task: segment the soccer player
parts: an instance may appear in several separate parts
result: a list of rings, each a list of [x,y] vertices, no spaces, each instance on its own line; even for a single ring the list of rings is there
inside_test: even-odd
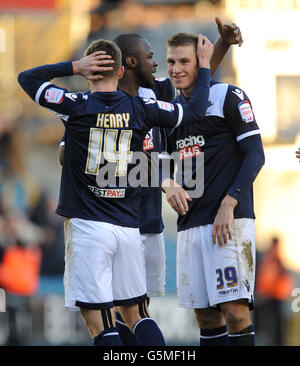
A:
[[[238,87],[215,81],[211,81],[209,104],[205,117],[201,122],[171,130],[167,139],[167,149],[170,154],[178,153],[177,163],[183,161],[193,174],[198,183],[202,173],[200,156],[204,157],[204,185],[198,196],[191,199],[192,192],[186,179],[187,173],[183,164],[181,181],[174,180],[172,176],[162,182],[168,202],[179,213],[177,225],[177,285],[179,306],[193,308],[200,330],[200,345],[254,345],[254,330],[250,316],[250,310],[253,304],[253,293],[255,269],[255,244],[253,198],[252,184],[264,163],[264,153],[259,129],[257,125],[250,101],[245,92]],[[194,89],[197,72],[197,60],[196,56],[197,38],[194,34],[178,33],[167,41],[167,64],[168,72],[173,83],[181,92],[176,101],[182,103],[188,102]],[[189,161],[194,165],[188,166]]]
[[[127,179],[137,164],[132,162],[134,151],[142,151],[144,136],[153,126],[176,127],[183,123],[190,123],[198,121],[198,115],[204,116],[207,107],[209,90],[210,61],[214,47],[205,36],[199,35],[199,44],[197,50],[199,70],[196,86],[190,102],[186,105],[174,104],[135,97],[130,97],[121,91],[117,91],[118,80],[123,76],[124,68],[121,64],[121,51],[113,42],[102,40],[95,41],[88,48],[86,54],[97,60],[100,54],[105,53],[115,62],[110,66],[114,69],[106,72],[105,76],[95,75],[90,82],[90,94],[72,93],[51,83],[50,79],[82,74],[80,61],[66,62],[38,67],[21,72],[18,77],[18,81],[27,94],[37,103],[60,116],[66,128],[66,142],[62,172],[60,196],[57,213],[66,217],[65,226],[66,256],[64,283],[65,289],[65,304],[68,309],[79,309],[95,345],[104,346],[123,345],[115,325],[114,306],[118,306],[123,318],[132,330],[139,346],[157,346],[165,344],[161,331],[151,318],[141,318],[138,309],[138,304],[146,299],[146,278],[143,253],[140,239],[139,226],[140,189],[119,184],[123,177]],[[118,178],[115,185],[108,188],[100,188],[98,176],[108,166],[108,162],[114,163],[113,176]]]
[[[122,64],[124,67],[124,76],[119,80],[118,87],[129,95],[134,96],[139,95],[144,97],[166,101],[170,101],[174,98],[175,90],[169,78],[155,79],[153,75],[156,71],[157,63],[154,58],[152,47],[148,41],[142,37],[136,34],[121,34],[113,40],[120,47],[122,54]],[[160,187],[148,187],[142,189],[141,207],[140,216],[140,230],[142,242],[144,246],[144,252],[146,268],[147,293],[148,299],[138,305],[141,317],[148,317],[148,304],[151,297],[163,296],[165,292],[166,262],[163,229],[163,221],[161,215],[162,199]],[[216,21],[220,36],[215,42],[214,51],[211,61],[211,72],[214,73],[219,64],[232,44],[237,44],[241,45],[243,42],[240,30],[235,24],[227,25],[223,25],[220,18],[216,18]],[[162,138],[160,129],[154,126],[147,134],[143,143],[144,151],[148,153],[161,152],[161,142]],[[130,330],[122,319],[119,313],[117,313],[117,327],[121,336],[123,343],[127,345],[135,345],[135,338]],[[86,59],[85,69],[86,75],[93,75],[93,65]],[[61,164],[63,160],[63,141],[59,151]]]
[[[144,248],[144,253],[146,269],[147,295],[147,300],[143,303],[138,304],[141,317],[149,317],[148,306],[150,298],[165,295],[166,261],[163,231],[164,226],[161,215],[162,203],[161,187],[152,187],[142,188],[140,219],[140,228],[141,238]],[[153,51],[150,43],[142,37],[136,34],[121,34],[113,40],[122,51],[122,63],[125,69],[123,77],[119,81],[118,85],[120,89],[133,96],[138,95],[148,98],[170,101],[174,98],[175,92],[174,87],[169,78],[154,79],[153,75],[156,71],[157,64],[154,58]],[[218,25],[220,36],[215,43],[214,52],[210,63],[213,74],[228,50],[230,44],[242,44],[242,37],[239,29],[235,24],[223,26],[221,21],[218,17],[216,21]],[[159,153],[161,150],[161,142],[163,135],[158,127],[154,127],[146,135],[143,146],[145,152],[150,154],[154,152]],[[135,339],[123,320],[118,312],[116,323],[123,343],[127,345],[135,345]]]

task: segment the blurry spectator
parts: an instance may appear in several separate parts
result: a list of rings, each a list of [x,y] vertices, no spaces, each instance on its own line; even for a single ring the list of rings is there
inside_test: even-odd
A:
[[[0,165],[0,212],[2,224],[1,247],[2,245],[2,261],[11,255],[11,248],[16,248],[16,252],[21,253],[21,248],[29,247],[33,249],[37,252],[39,251],[37,244],[43,240],[43,231],[31,218],[40,199],[40,191],[38,186],[34,179],[25,171],[23,161],[24,155],[22,147],[22,141],[18,131],[14,123],[9,122],[6,129],[2,129],[2,133],[0,137],[0,154],[1,158]],[[9,280],[1,271],[3,270],[2,265],[0,273],[0,284],[5,288],[4,282]]]
[[[266,314],[270,320],[269,320],[268,324],[265,324],[268,328],[271,340],[271,344],[279,346],[283,344],[284,329],[283,328],[284,321],[283,316],[283,302],[289,299],[291,295],[291,292],[295,285],[294,276],[284,267],[280,257],[279,246],[280,243],[278,238],[274,237],[271,244],[270,248],[263,254],[257,270],[256,292],[261,301],[265,306]]]
[[[55,213],[56,206],[57,202],[52,200],[45,195],[45,199],[41,200],[40,204],[37,208],[35,213],[37,216],[36,220],[41,217],[41,213],[47,213],[46,221],[43,221],[48,223],[44,228],[47,234],[42,246],[42,260],[40,274],[42,276],[63,276],[64,270],[64,225],[64,219],[60,216]]]
[[[25,318],[30,318],[29,307],[29,298],[37,292],[39,284],[39,276],[42,257],[41,247],[55,239],[54,226],[50,224],[48,208],[45,195],[34,178],[25,168],[24,161],[24,153],[21,136],[17,127],[13,121],[4,124],[2,120],[0,135],[0,224],[1,228],[0,241],[0,286],[6,290],[7,298],[7,309],[10,325],[10,336],[8,344],[12,345],[25,344],[22,335],[18,335],[17,326],[17,320],[22,312]]]

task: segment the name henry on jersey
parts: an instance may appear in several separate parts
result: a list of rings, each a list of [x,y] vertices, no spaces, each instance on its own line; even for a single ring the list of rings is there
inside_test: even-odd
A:
[[[205,140],[202,134],[197,136],[190,136],[186,138],[182,139],[176,141],[176,147],[178,151],[179,155],[179,159],[182,160],[186,158],[189,158],[194,157],[201,154],[202,150],[201,151],[201,147],[205,145]]]
[[[96,125],[97,127],[108,128],[120,128],[129,127],[130,114],[128,113],[118,113],[114,114],[110,113],[98,113],[97,118]]]

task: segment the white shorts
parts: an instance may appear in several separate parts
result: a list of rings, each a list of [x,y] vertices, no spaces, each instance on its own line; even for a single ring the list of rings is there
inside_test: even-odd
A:
[[[123,227],[108,223],[72,218],[65,221],[65,271],[64,275],[65,305],[68,309],[79,310],[79,307],[91,309],[98,309],[109,308],[115,305],[131,305],[143,301],[146,297],[146,279],[143,247],[140,238],[139,229]]]
[[[255,276],[255,232],[253,219],[235,219],[232,228],[232,240],[223,246],[215,245],[212,242],[212,233],[213,225],[207,225],[195,227],[179,232],[177,239],[177,288],[178,302],[179,306],[193,308],[205,308],[225,302],[244,298],[249,299],[249,302],[253,303],[253,296]]]
[[[148,297],[156,297],[165,295],[166,271],[166,260],[164,239],[163,232],[158,234],[145,234],[141,235],[141,239],[144,246],[144,250],[146,269],[147,293]]]

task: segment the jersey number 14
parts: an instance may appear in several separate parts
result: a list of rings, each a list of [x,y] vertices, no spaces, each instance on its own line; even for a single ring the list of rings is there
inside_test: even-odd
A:
[[[132,130],[127,130],[109,129],[91,128],[90,132],[88,150],[88,154],[86,164],[85,173],[90,174],[97,175],[99,170],[100,164],[104,164],[107,162],[116,162],[116,176],[125,176],[127,173],[127,164],[132,161],[133,153],[130,149],[132,134]],[[117,138],[119,133],[119,139]]]

